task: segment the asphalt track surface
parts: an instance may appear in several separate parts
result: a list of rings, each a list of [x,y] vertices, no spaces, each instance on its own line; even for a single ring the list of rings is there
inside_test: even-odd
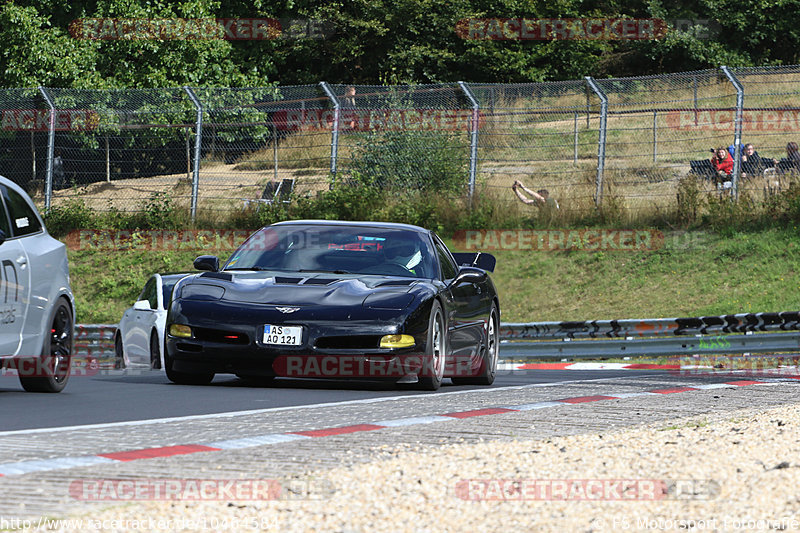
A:
[[[73,375],[63,392],[56,394],[24,393],[17,376],[6,373],[0,376],[0,432],[9,431],[76,426],[247,411],[260,409],[281,408],[403,396],[442,394],[488,388],[477,386],[455,386],[446,379],[439,392],[416,391],[407,387],[399,390],[393,383],[358,380],[324,380],[280,378],[267,385],[256,385],[227,374],[218,374],[209,386],[184,386],[171,383],[162,371],[131,369],[127,370],[102,370],[91,376]],[[568,381],[575,382],[621,377],[634,378],[668,373],[664,371],[642,370],[593,370],[589,371],[563,370],[500,370],[492,389]],[[502,346],[501,358],[515,353],[509,346]]]
[[[691,416],[723,417],[743,409],[762,409],[796,403],[800,379],[795,368],[792,375],[760,375],[692,371],[616,370],[561,370],[501,371],[492,387],[453,386],[447,381],[437,393],[396,389],[389,384],[348,381],[277,380],[272,386],[252,387],[233,376],[219,375],[210,386],[182,386],[171,384],[161,372],[110,371],[89,377],[75,376],[61,394],[25,394],[14,376],[0,376],[0,448],[5,453],[0,463],[0,518],[59,516],[78,511],[92,513],[110,502],[93,503],[76,499],[69,489],[77,479],[192,479],[204,474],[225,480],[253,476],[288,481],[313,471],[373,461],[386,449],[438,449],[447,443],[470,443],[491,440],[541,439],[586,433],[600,433],[648,423],[674,423],[675,419]]]

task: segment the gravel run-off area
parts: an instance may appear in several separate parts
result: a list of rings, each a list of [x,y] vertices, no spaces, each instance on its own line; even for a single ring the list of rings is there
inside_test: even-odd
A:
[[[314,472],[302,477],[303,489],[295,493],[283,489],[278,499],[255,501],[150,501],[111,506],[89,515],[69,517],[84,523],[60,521],[34,529],[126,531],[329,531],[342,533],[472,531],[800,531],[800,404],[777,408],[731,412],[658,423],[623,430],[546,439],[450,444],[440,448],[376,447],[371,462]]]

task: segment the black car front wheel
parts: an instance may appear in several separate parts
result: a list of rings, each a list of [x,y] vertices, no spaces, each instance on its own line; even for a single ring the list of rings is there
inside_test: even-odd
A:
[[[444,374],[446,354],[446,327],[441,305],[438,301],[434,301],[430,314],[426,346],[423,367],[418,376],[418,389],[433,391],[440,389]]]

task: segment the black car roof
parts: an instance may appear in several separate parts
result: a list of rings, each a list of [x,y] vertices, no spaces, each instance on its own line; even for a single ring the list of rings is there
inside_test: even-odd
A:
[[[272,224],[272,226],[295,225],[341,226],[349,226],[404,230],[427,234],[428,230],[418,226],[408,224],[384,222],[356,221],[320,220],[292,220],[290,221],[284,221]]]

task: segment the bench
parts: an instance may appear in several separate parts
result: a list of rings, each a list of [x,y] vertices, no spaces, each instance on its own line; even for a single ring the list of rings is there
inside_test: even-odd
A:
[[[294,179],[283,179],[280,183],[275,181],[271,181],[267,183],[259,199],[244,199],[244,204],[243,209],[247,208],[252,203],[256,203],[256,210],[263,204],[269,205],[278,202],[285,203],[290,203],[294,185]]]
[[[710,160],[698,160],[690,161],[690,174],[707,179],[711,180],[715,180],[716,176],[716,172],[713,167]]]

